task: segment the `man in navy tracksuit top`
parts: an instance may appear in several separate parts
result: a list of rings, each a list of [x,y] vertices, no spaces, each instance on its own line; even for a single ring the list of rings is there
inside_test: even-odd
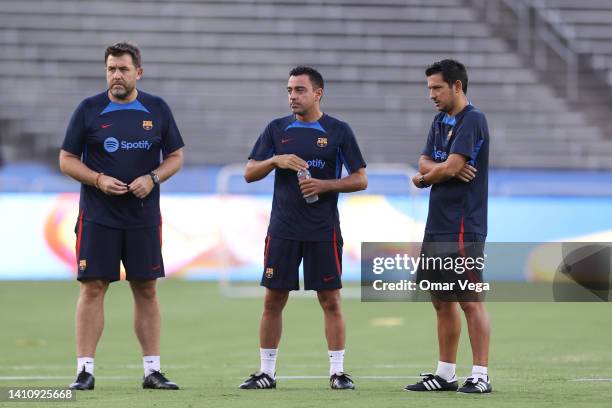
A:
[[[80,390],[94,389],[94,355],[104,324],[103,300],[109,283],[120,279],[120,261],[124,265],[135,303],[135,330],[142,349],[144,370],[143,388],[166,389],[178,389],[177,385],[166,378],[160,371],[160,314],[156,296],[156,279],[165,276],[161,251],[162,241],[159,185],[178,171],[182,165],[184,144],[169,107],[162,99],[136,89],[136,82],[142,75],[140,50],[130,43],[118,43],[107,48],[105,54],[106,75],[108,90],[82,101],[71,118],[60,154],[60,167],[63,172],[82,183],[78,218],[76,228],[77,239],[76,250],[80,291],[76,315],[77,379],[69,388]]]
[[[289,291],[299,289],[298,267],[303,260],[305,290],[316,290],[325,318],[325,331],[328,345],[330,385],[332,389],[354,389],[353,382],[343,369],[345,338],[345,326],[340,304],[342,261],[342,240],[337,205],[339,193],[363,190],[367,187],[366,165],[352,130],[347,124],[321,112],[320,107],[324,84],[321,74],[311,67],[296,67],[290,73],[287,88],[291,115],[272,121],[263,131],[252,150],[245,172],[246,182],[258,181],[275,169],[274,194],[268,232],[265,242],[263,275],[261,285],[267,287],[260,329],[260,369],[239,387],[245,389],[264,389],[276,387],[275,368],[277,351],[282,329],[282,311],[288,299]],[[296,173],[307,168],[313,177],[299,181]],[[317,201],[309,204],[304,197],[319,196]],[[343,165],[350,175],[341,178]]]
[[[489,131],[485,115],[478,109],[469,103],[466,96],[468,81],[465,65],[453,60],[443,60],[432,65],[425,70],[431,98],[439,112],[433,120],[425,147],[419,160],[419,171],[413,178],[414,184],[421,189],[432,186],[429,201],[429,210],[421,253],[426,257],[446,259],[446,255],[467,265],[470,258],[473,267],[479,259],[484,261],[484,247],[487,229]],[[452,284],[452,290],[432,291],[431,297],[437,316],[438,323],[439,363],[435,374],[424,374],[422,381],[406,386],[407,391],[456,391],[464,393],[488,393],[493,390],[488,376],[488,363],[490,324],[484,305],[473,290],[458,290],[460,283],[482,284],[482,267],[465,268],[456,266],[447,271],[443,268],[421,267],[417,272],[417,282],[426,280],[444,284]],[[457,302],[466,316],[473,357],[472,373],[460,388],[455,373],[456,359],[461,323]]]

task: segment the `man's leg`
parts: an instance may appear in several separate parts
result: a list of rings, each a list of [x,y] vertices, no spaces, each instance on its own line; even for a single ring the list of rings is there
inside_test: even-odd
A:
[[[493,389],[488,374],[488,361],[490,330],[490,324],[484,303],[480,302],[460,302],[461,307],[465,313],[473,356],[474,365],[470,376],[458,391],[464,393],[490,393]]]
[[[461,329],[461,322],[457,302],[439,300],[435,294],[431,295],[432,304],[436,312],[437,324],[437,331],[439,350],[439,360],[435,374],[428,374],[424,375],[422,380],[414,384],[408,384],[404,390],[411,391],[425,392],[432,391],[457,391],[458,385],[455,371],[456,369],[456,359]]]
[[[97,345],[102,334],[104,323],[104,297],[109,285],[109,281],[95,280],[80,282],[80,291],[76,309],[76,315],[75,320],[77,357],[81,358],[86,357],[94,358]]]
[[[260,326],[260,347],[263,349],[277,349],[280,342],[282,331],[282,312],[287,302],[289,294],[289,290],[266,288],[264,303],[264,308],[261,319]]]
[[[266,292],[264,302],[264,308],[261,319],[260,326],[260,372],[265,373],[271,378],[275,378],[277,354],[282,332],[282,312],[287,302],[289,294],[289,290],[266,288]]]
[[[137,281],[129,281],[134,299],[134,329],[141,346],[143,356],[160,356],[160,329],[161,321],[159,307],[156,295],[156,279],[151,280]]]
[[[77,352],[77,377],[75,381],[69,385],[69,389],[80,390],[93,390],[95,385],[94,374],[94,359],[97,345],[102,334],[104,323],[104,297],[109,285],[109,281],[97,280],[83,280],[80,284],[80,293],[77,303],[75,319],[75,329]]]
[[[436,312],[437,322],[437,329],[439,349],[439,361],[455,364],[461,329],[461,322],[459,312],[457,306],[457,302],[447,302],[435,299],[431,301]]]
[[[328,345],[328,350],[332,351],[345,349],[345,323],[341,308],[341,302],[340,289],[333,289],[331,290],[322,290],[317,292],[318,299],[324,313],[325,329],[325,334]]]
[[[346,331],[345,322],[341,307],[341,300],[340,289],[327,289],[317,291],[318,299],[324,313],[325,329],[325,333],[328,345],[328,352],[330,363],[329,376],[330,374],[330,385],[332,389],[353,390],[355,386],[351,378],[344,371],[343,365],[344,361]]]
[[[144,375],[143,388],[174,390],[180,389],[177,384],[167,379],[160,371],[160,331],[161,321],[159,307],[156,294],[156,279],[148,280],[136,280],[130,281],[130,285],[134,299],[134,329],[142,349],[143,357]]]
[[[241,389],[272,389],[276,388],[276,378],[275,380],[277,354],[282,332],[282,312],[287,302],[289,294],[289,290],[285,289],[280,289],[266,288],[264,303],[264,308],[260,323],[260,367],[259,371],[253,374],[238,387]],[[273,277],[268,275],[267,280]]]
[[[238,388],[243,389],[276,389],[276,364],[279,345],[282,333],[282,313],[287,302],[290,290],[299,290],[299,266],[302,260],[301,249],[302,244],[298,241],[272,237],[268,235],[265,239],[263,272],[260,285],[265,287],[265,294],[263,312],[261,316],[259,333],[260,341],[260,369],[244,381]]]
[[[466,317],[469,335],[473,356],[473,362],[474,366],[488,367],[488,361],[490,334],[490,323],[488,315],[483,302],[460,302],[461,307]]]

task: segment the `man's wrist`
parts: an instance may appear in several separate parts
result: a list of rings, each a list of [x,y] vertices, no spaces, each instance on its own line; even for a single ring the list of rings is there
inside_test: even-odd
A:
[[[421,188],[425,188],[430,187],[431,184],[427,183],[424,175],[421,175],[419,179],[418,178],[419,187]]]
[[[338,180],[336,179],[329,179],[327,180],[320,180],[322,181],[321,186],[321,190],[323,190],[319,193],[323,194],[329,192],[337,192],[338,190]]]
[[[149,174],[150,177],[153,182],[154,185],[156,185],[160,184],[160,180],[158,175],[154,172],[156,171],[151,171]]]
[[[97,189],[101,189],[100,188],[99,184],[101,176],[103,176],[103,174],[102,172],[98,172],[98,175],[97,173],[94,183],[94,185]]]
[[[278,157],[276,154],[269,159],[270,161],[270,163],[273,169],[278,168]]]

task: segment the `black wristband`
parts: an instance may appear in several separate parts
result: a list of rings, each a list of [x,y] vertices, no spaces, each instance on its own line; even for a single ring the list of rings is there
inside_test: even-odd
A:
[[[154,185],[158,185],[160,182],[158,175],[154,172],[153,171],[149,173],[149,174],[154,184]]]
[[[422,175],[419,180],[419,184],[420,188],[425,188],[430,186],[430,184],[426,183],[426,182],[423,175]]]

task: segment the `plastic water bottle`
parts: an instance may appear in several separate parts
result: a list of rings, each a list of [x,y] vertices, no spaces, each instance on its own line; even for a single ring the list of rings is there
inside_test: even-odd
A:
[[[311,174],[308,169],[304,169],[297,172],[297,177],[299,181],[309,179],[311,178]],[[319,197],[318,195],[310,195],[312,196],[305,197],[305,201],[309,204],[313,203],[317,201],[318,201]]]

